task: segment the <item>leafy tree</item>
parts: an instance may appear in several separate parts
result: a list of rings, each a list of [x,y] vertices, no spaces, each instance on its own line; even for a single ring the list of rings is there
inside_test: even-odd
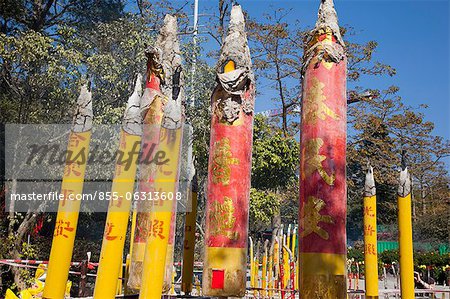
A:
[[[265,190],[266,191],[261,191],[251,187],[250,198],[251,202],[249,212],[249,216],[252,220],[250,223],[250,231],[252,235],[270,228],[273,219],[272,218],[279,213],[280,203],[275,193]]]
[[[282,132],[285,137],[289,135],[293,137],[298,129],[295,120],[289,119],[289,114],[300,102],[301,85],[302,51],[303,45],[302,41],[305,33],[296,26],[288,23],[285,20],[286,15],[290,12],[283,9],[277,9],[271,14],[266,14],[264,23],[253,21],[249,21],[248,26],[249,34],[255,69],[257,70],[257,74],[263,78],[267,79],[277,92],[277,98],[275,99],[280,105],[282,110],[280,115]]]
[[[299,164],[299,148],[298,143],[294,138],[288,137],[284,137],[282,131],[270,124],[267,118],[257,115],[254,122],[253,145],[252,168],[252,187],[263,190],[275,190],[285,188],[296,181]]]

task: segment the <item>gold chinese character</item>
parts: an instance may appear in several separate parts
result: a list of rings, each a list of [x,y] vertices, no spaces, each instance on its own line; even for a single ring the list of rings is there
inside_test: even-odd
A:
[[[335,176],[333,172],[331,175],[327,173],[322,165],[322,161],[326,160],[326,156],[319,154],[320,149],[323,145],[323,140],[319,138],[315,138],[307,141],[302,151],[302,180],[312,175],[316,170],[325,182],[329,185],[333,185],[335,180]]]
[[[225,137],[224,138],[214,143],[214,148],[212,166],[212,182],[217,185],[220,181],[224,185],[228,185],[230,182],[231,169],[230,165],[238,165],[240,161],[236,158],[233,159],[231,149],[230,142],[229,138]]]
[[[307,90],[303,105],[304,105],[304,113],[303,117],[305,122],[312,125],[316,124],[318,119],[325,120],[327,115],[328,116],[333,119],[339,119],[339,115],[330,109],[325,103],[326,98],[323,92],[323,88],[325,85],[316,78],[313,78],[311,86]]]
[[[319,222],[330,223],[330,224],[334,223],[333,218],[329,215],[323,215],[319,212],[326,206],[325,202],[321,199],[317,198],[313,196],[308,196],[306,201],[303,206],[301,210],[301,219],[300,223],[303,229],[300,235],[301,237],[305,237],[312,233],[319,235],[322,239],[329,240],[329,233],[319,226]]]
[[[214,201],[210,210],[209,219],[210,223],[211,235],[214,236],[225,236],[231,240],[238,240],[239,236],[238,232],[232,231],[234,228],[236,220],[234,213],[235,209],[231,198],[225,196],[222,204],[217,201]]]

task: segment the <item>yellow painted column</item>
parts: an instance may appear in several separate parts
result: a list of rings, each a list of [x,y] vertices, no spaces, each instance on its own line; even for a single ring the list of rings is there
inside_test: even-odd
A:
[[[294,284],[293,288],[298,291],[299,287],[298,285],[299,277],[299,258],[297,242],[297,234],[298,230],[297,225],[294,229],[293,235],[292,248],[292,252],[294,260],[294,274],[295,278],[294,280]]]
[[[280,277],[280,242],[278,237],[275,238],[274,249],[273,259],[274,275],[274,289],[279,289]],[[279,291],[275,291],[276,294]]]
[[[369,166],[366,176],[365,182],[364,199],[364,240],[365,248],[364,252],[365,274],[365,282],[366,298],[370,299],[374,299],[378,298],[378,270],[377,247],[377,228],[376,205],[376,191],[373,173],[373,168]]]
[[[254,246],[253,241],[251,237],[249,237],[249,241],[250,257],[250,263],[249,261],[250,267],[250,287],[253,288],[255,287],[255,280],[254,261]]]
[[[289,249],[291,246],[291,224],[289,224],[288,227],[286,237],[286,244],[285,244]]]
[[[152,159],[158,159],[158,153],[165,155],[162,160],[167,159],[168,155],[162,148],[172,147],[176,142],[171,138],[176,138],[175,129],[181,129],[182,122],[181,115],[181,105],[184,95],[182,68],[179,43],[177,36],[177,21],[175,16],[166,15],[155,45],[147,48],[146,53],[148,57],[147,87],[143,95],[143,99],[147,93],[148,97],[143,106],[145,114],[143,136],[142,151],[147,150]],[[164,234],[171,235],[167,227],[171,227],[170,220],[164,219],[168,214],[172,215],[172,209],[176,194],[174,179],[178,173],[164,174],[165,169],[168,165],[157,165],[151,163],[140,168],[141,180],[139,187],[140,194],[145,194],[146,200],[140,202],[137,218],[136,234],[134,238],[133,252],[130,270],[130,278],[127,285],[135,291],[141,289],[142,278],[147,275],[143,272],[149,270],[144,265],[145,254],[149,253],[147,249],[149,242],[154,244],[154,240],[149,241],[149,237],[155,239],[154,230],[164,229]],[[170,138],[163,147],[159,147],[160,137]],[[156,208],[164,211],[156,218],[156,214],[151,211]],[[168,241],[164,240],[165,244],[164,251],[164,256],[171,256],[166,254]],[[158,200],[159,199],[157,208],[152,204],[152,200]],[[171,196],[173,200],[170,202],[162,198]],[[173,157],[170,163],[172,168]],[[166,130],[162,132],[163,125]],[[149,146],[144,149],[145,144]],[[153,149],[157,149],[156,154]],[[170,276],[167,281],[171,281]]]
[[[117,281],[116,290],[115,294],[117,295],[121,295],[122,293],[123,280],[122,282],[123,274],[123,269],[122,262],[119,268],[119,272],[118,277],[116,281]],[[101,297],[99,298],[103,298],[105,297]],[[121,258],[120,261],[122,260]],[[114,296],[113,298],[115,298]]]
[[[289,285],[290,279],[290,256],[289,249],[286,242],[286,244],[283,245],[283,262],[284,274],[283,281],[284,289],[287,289]],[[286,236],[287,238],[289,237],[287,236]]]
[[[171,226],[173,226],[173,213],[176,213],[176,203],[182,194],[178,192],[180,155],[183,136],[183,125],[184,119],[181,107],[184,95],[181,68],[181,58],[179,54],[179,45],[177,37],[177,22],[176,17],[167,14],[164,19],[164,25],[161,31],[166,43],[160,43],[166,48],[170,48],[163,59],[170,63],[164,64],[164,72],[167,76],[164,91],[168,101],[164,108],[164,113],[161,123],[160,136],[158,144],[158,152],[165,154],[164,163],[157,166],[154,185],[155,192],[150,192],[153,204],[149,217],[149,231],[145,249],[139,298],[144,299],[161,298],[165,277],[169,243],[175,232],[174,226],[171,233]]]
[[[269,287],[268,296],[270,298],[272,298],[273,294],[273,291],[270,289],[274,288],[274,283],[273,278],[274,278],[273,274],[274,260],[274,244],[276,243],[272,243],[269,251],[268,264],[268,289]]]
[[[257,243],[256,251],[254,259],[254,266],[255,288],[259,288],[260,286],[260,278],[259,273],[260,257],[261,243],[259,239]],[[259,290],[255,290],[254,295],[257,297],[259,297]]]
[[[407,299],[414,298],[414,275],[413,252],[412,226],[411,209],[411,182],[409,173],[407,167],[403,167],[402,171],[400,172],[400,176],[398,192],[398,211],[399,233],[400,266],[401,297]]]
[[[291,251],[293,255],[294,259],[295,261],[297,257],[296,249],[297,233],[297,227],[294,227],[292,235],[291,247]]]
[[[192,185],[191,211],[186,213],[184,236],[183,260],[182,271],[182,282],[181,289],[185,294],[189,294],[192,292],[193,282],[194,260],[195,244],[196,219],[197,215],[197,181],[195,175],[193,180]]]
[[[131,208],[134,188],[137,169],[137,158],[140,150],[141,134],[142,131],[141,126],[142,121],[139,107],[142,90],[142,77],[139,75],[136,82],[135,89],[128,101],[120,134],[119,145],[119,152],[123,152],[123,158],[116,161],[115,173],[111,191],[111,198],[109,206],[103,238],[94,292],[94,299],[100,299],[115,298],[116,293],[115,289],[122,269],[123,252],[129,220],[129,213]],[[120,280],[120,290],[122,284]]]
[[[132,257],[134,241],[133,243],[136,228],[137,214],[137,209],[135,205],[134,204],[132,208],[131,227],[130,238],[129,253],[126,258],[125,276],[124,287],[124,295],[128,295],[132,293],[129,287],[128,286],[128,282],[130,274],[131,257]]]
[[[91,137],[92,121],[93,116],[92,111],[92,95],[86,84],[81,89],[80,95],[77,102],[77,110],[69,139],[67,151],[73,153],[71,157],[67,157],[61,189],[61,193],[65,197],[59,203],[48,268],[46,281],[44,289],[43,298],[50,299],[59,299],[64,298],[73,250],[81,201],[75,198],[82,196],[85,172],[89,150],[89,145]]]
[[[262,270],[261,285],[262,289],[261,294],[262,298],[266,298],[267,294],[267,291],[265,290],[267,287],[267,273],[268,253],[268,245],[269,241],[267,239],[264,243],[264,253],[262,259]]]
[[[131,258],[133,251],[133,244],[134,246],[133,238],[135,234],[136,226],[137,215],[137,211],[136,207],[133,207],[131,222],[133,223],[131,224],[130,239],[129,256],[131,260]]]
[[[166,253],[165,271],[164,278],[163,288],[162,290],[163,294],[167,294],[171,291],[174,273],[174,244],[175,240],[176,220],[176,211],[177,207],[176,202],[172,208],[172,213],[170,222],[170,226],[168,243]],[[178,193],[178,187],[177,190]],[[175,273],[176,276],[176,270]]]
[[[161,138],[159,144],[159,151],[165,152],[168,162],[157,170],[155,182],[156,190],[159,190],[160,194],[173,194],[173,200],[161,200],[155,201],[150,215],[150,233],[147,241],[143,266],[142,283],[139,299],[155,299],[161,297],[164,280],[165,268],[171,220],[176,199],[178,180],[178,167],[182,134],[182,128],[174,129],[166,129],[163,122],[161,130]]]

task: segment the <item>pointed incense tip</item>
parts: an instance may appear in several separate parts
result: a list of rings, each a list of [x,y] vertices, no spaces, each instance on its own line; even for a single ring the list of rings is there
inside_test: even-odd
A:
[[[142,75],[138,74],[135,84],[134,91],[128,100],[126,109],[124,115],[122,125],[123,130],[128,133],[134,135],[142,135],[142,120],[140,106],[142,90]]]
[[[223,43],[220,57],[218,63],[218,73],[220,74],[225,72],[225,65],[230,61],[234,62],[236,70],[243,70],[250,72],[252,64],[251,65],[250,49],[249,51],[247,36],[245,30],[245,19],[240,5],[234,5],[231,10],[229,26],[228,27],[228,31]],[[253,75],[250,74],[250,78],[253,82]]]
[[[162,64],[165,78],[164,83],[161,87],[162,92],[169,100],[169,101],[164,110],[165,115],[163,121],[162,126],[170,129],[179,128],[181,125],[181,120],[183,113],[181,105],[184,100],[184,79],[182,69],[182,60],[178,37],[177,36],[177,19],[175,16],[167,14],[164,19],[164,24],[160,31],[158,38],[157,45],[161,49],[162,57]]]
[[[179,45],[177,35],[177,30],[178,26],[176,17],[166,13],[163,23],[163,25],[160,30],[159,35],[157,39],[157,46],[163,50],[164,59],[168,59],[166,57],[168,54],[170,58],[174,53],[179,53]]]
[[[407,167],[405,166],[406,167],[402,169],[400,173],[399,183],[398,192],[398,196],[402,197],[406,197],[411,191],[411,183],[410,174]]]
[[[179,44],[177,36],[177,18],[169,14],[166,14],[164,20],[163,25],[160,30],[157,40],[157,47],[161,49],[163,56],[163,60],[168,60],[170,64],[172,59],[174,55],[179,54],[180,50],[179,49]]]
[[[365,179],[364,196],[366,197],[375,196],[376,194],[376,190],[373,172],[373,168],[369,165],[368,164],[368,168]]]
[[[327,28],[327,27],[331,29],[338,42],[344,47],[344,43],[341,36],[339,27],[337,14],[335,9],[333,0],[321,0],[321,3],[319,7],[318,13],[318,17],[314,31],[316,31],[320,29]]]
[[[92,93],[90,90],[90,82],[87,82],[82,85],[80,90],[80,94],[77,100],[77,106],[85,107],[89,107],[92,111],[92,100],[91,102],[92,97]]]
[[[135,83],[135,85],[134,92],[138,94],[139,96],[142,95],[142,84],[143,76],[139,73],[137,76]]]
[[[75,132],[84,132],[88,131],[92,129],[93,114],[92,101],[92,94],[89,88],[90,83],[86,83],[82,85],[80,90],[80,94],[77,100],[77,109],[74,118],[72,130]]]
[[[406,167],[407,163],[407,159],[406,157],[407,151],[403,149],[401,155],[401,166],[402,170],[405,170],[407,166]]]
[[[230,19],[229,30],[232,31],[244,31],[245,29],[245,20],[243,12],[241,6],[236,4],[235,6],[234,4],[231,10]]]
[[[166,14],[164,18],[163,25],[161,32],[166,33],[172,34],[176,34],[177,28],[177,19],[175,16],[168,14]]]
[[[268,245],[269,245],[269,241],[267,238],[264,243],[264,249],[267,255]]]

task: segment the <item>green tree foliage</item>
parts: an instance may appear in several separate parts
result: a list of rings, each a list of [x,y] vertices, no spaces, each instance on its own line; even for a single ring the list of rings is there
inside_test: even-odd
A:
[[[284,137],[282,131],[278,128],[273,126],[267,118],[257,115],[254,122],[253,145],[252,168],[252,187],[263,190],[275,190],[284,188],[296,182],[299,164],[299,148],[298,143],[293,137]]]
[[[272,221],[272,217],[279,213],[280,202],[275,193],[265,190],[258,190],[254,188],[251,188],[250,195],[250,205],[249,216],[252,220],[250,223],[250,233],[257,233],[265,230],[270,229]]]

